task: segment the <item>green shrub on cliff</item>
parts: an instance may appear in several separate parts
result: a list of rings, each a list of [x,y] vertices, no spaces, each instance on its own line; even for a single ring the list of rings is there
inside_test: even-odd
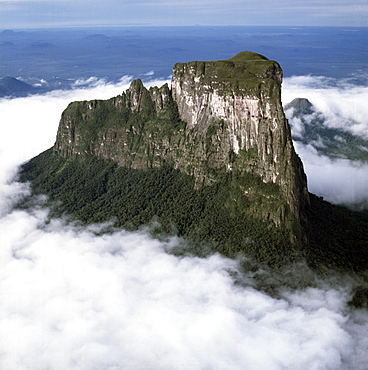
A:
[[[195,190],[194,178],[166,165],[145,170],[136,170],[120,167],[114,161],[99,159],[92,156],[75,156],[65,159],[50,149],[36,157],[24,165],[21,172],[21,181],[31,181],[34,192],[48,194],[53,216],[66,214],[86,223],[104,222],[115,219],[115,226],[136,229],[143,225],[148,225],[155,219],[161,224],[152,231],[158,234],[175,234],[186,237],[193,253],[200,255],[210,252],[218,252],[232,257],[241,252],[254,257],[259,261],[275,267],[304,258],[315,268],[334,267],[364,270],[368,263],[368,215],[354,212],[330,204],[311,194],[311,207],[308,213],[308,243],[299,249],[290,242],[290,233],[280,228],[276,228],[272,222],[261,221],[247,214],[247,207],[258,207],[262,212],[262,202],[257,202],[256,193],[278,194],[274,184],[265,184],[258,178],[247,174],[219,171],[218,182]],[[255,198],[250,201],[239,196],[242,187],[254,189]]]

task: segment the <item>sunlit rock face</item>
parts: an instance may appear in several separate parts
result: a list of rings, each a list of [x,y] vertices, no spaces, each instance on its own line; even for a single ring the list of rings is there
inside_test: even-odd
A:
[[[274,183],[279,191],[263,193],[259,186],[237,184],[236,195],[228,203],[232,207],[231,202],[240,204],[238,197],[244,198],[250,206],[244,211],[260,218],[273,221],[278,226],[287,226],[295,239],[301,240],[301,225],[304,213],[309,203],[306,178],[301,161],[294,151],[289,126],[284,114],[280,97],[281,93],[282,71],[278,63],[251,52],[243,52],[228,60],[220,61],[180,63],[173,67],[171,90],[167,85],[146,89],[140,80],[133,81],[129,89],[121,95],[106,101],[78,102],[72,103],[64,112],[61,119],[54,150],[64,156],[87,154],[115,160],[122,166],[138,169],[160,166],[165,163],[195,177],[197,188],[219,181],[218,169],[226,172],[234,171],[238,174],[250,174],[260,177],[264,184]]]
[[[303,209],[309,204],[306,179],[301,162],[295,152],[292,143],[289,125],[285,118],[281,102],[281,93],[282,71],[277,63],[255,53],[243,52],[226,61],[206,62],[194,62],[183,64],[176,64],[173,70],[172,85],[172,93],[182,119],[187,123],[193,150],[190,157],[194,158],[197,175],[205,177],[206,170],[199,171],[201,165],[212,167],[222,167],[225,163],[228,169],[236,168],[259,175],[264,182],[272,182],[280,186],[293,215],[299,220]]]

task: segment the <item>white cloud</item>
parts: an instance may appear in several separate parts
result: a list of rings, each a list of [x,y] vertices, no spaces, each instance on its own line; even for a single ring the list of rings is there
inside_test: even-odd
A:
[[[367,360],[365,352],[353,353],[359,346],[354,337],[364,338],[368,317],[364,314],[359,321],[349,318],[346,302],[350,296],[346,287],[330,289],[316,288],[284,293],[284,298],[273,298],[251,287],[234,285],[229,271],[237,271],[237,262],[215,255],[206,259],[186,257],[180,258],[165,253],[165,249],[172,247],[179,241],[175,238],[163,242],[153,239],[144,231],[134,233],[118,230],[111,234],[95,235],[102,227],[94,226],[85,228],[58,220],[46,224],[47,212],[39,210],[31,213],[16,210],[1,219],[0,225],[6,236],[1,249],[2,266],[0,273],[3,298],[0,313],[1,367],[22,369],[35,368],[62,369],[134,369],[138,368],[183,369],[191,368],[242,369],[246,368],[269,369],[302,368],[341,369],[347,364]]]
[[[294,108],[290,108],[286,110],[285,109],[285,113],[286,117],[291,117],[291,119],[289,118],[289,123],[292,129],[293,137],[302,138],[304,133],[305,128],[304,125],[303,121],[298,117],[293,117],[294,112]]]
[[[363,163],[356,161],[351,161],[343,159],[336,159],[332,160],[324,156],[319,155],[314,148],[310,145],[305,146],[297,142],[294,143],[297,152],[303,161],[304,167],[307,174],[309,191],[323,197],[328,201],[336,204],[340,204],[355,207],[359,209],[368,208],[368,163]]]
[[[346,80],[336,80],[332,78],[307,76],[297,76],[285,79],[282,94],[283,103],[287,104],[295,98],[306,98],[313,104],[317,111],[322,113],[325,119],[325,126],[338,128],[362,137],[368,140],[368,106],[366,102],[368,98],[368,87],[355,85]],[[332,160],[326,157],[319,155],[311,145],[305,146],[296,141],[295,147],[303,162],[308,178],[308,187],[311,192],[323,197],[330,202],[347,205],[352,204],[361,208],[368,208],[368,164],[359,162],[340,159]],[[297,137],[302,137],[304,128],[300,121],[292,119],[293,128]]]
[[[91,78],[83,79],[79,79],[74,82],[74,87],[86,86],[91,87],[96,87],[106,85],[106,80],[95,77],[89,77]]]
[[[318,76],[296,76],[289,78],[285,78],[283,85],[282,94],[283,103],[286,104],[290,102],[295,98],[307,98],[315,107],[317,111],[322,112],[326,120],[325,124],[330,127],[341,128],[352,133],[368,139],[368,106],[366,102],[368,99],[368,86],[358,86],[353,84],[347,80],[339,80]]]
[[[144,74],[146,76],[153,76],[155,72],[152,70]]]

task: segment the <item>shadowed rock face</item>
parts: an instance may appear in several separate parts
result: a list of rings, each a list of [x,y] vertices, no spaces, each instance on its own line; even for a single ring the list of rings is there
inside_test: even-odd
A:
[[[129,89],[121,95],[106,101],[74,102],[63,112],[54,149],[63,156],[71,156],[77,154],[88,154],[115,160],[122,166],[140,169],[159,166],[165,162],[186,173],[195,176],[197,188],[218,181],[218,170],[250,173],[261,178],[264,183],[273,183],[280,189],[277,195],[265,194],[262,206],[249,206],[249,212],[261,218],[274,221],[275,225],[287,225],[297,239],[301,239],[300,226],[309,203],[306,178],[301,161],[294,151],[289,126],[284,114],[280,97],[281,93],[282,71],[278,63],[252,52],[243,52],[228,60],[218,61],[181,63],[174,66],[171,89],[166,85],[147,90],[140,80],[133,81]],[[240,190],[241,196],[251,201],[255,190],[244,185]]]

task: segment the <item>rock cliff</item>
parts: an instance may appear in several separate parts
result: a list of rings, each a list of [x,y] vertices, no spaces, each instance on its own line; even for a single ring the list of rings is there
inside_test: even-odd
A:
[[[167,85],[146,89],[140,80],[133,81],[129,89],[121,95],[106,101],[73,102],[63,113],[58,130],[54,151],[66,157],[85,154],[111,159],[125,167],[140,169],[161,166],[164,162],[187,174],[194,176],[197,188],[220,181],[222,173],[234,172],[241,177],[250,175],[273,187],[271,191],[246,180],[234,183],[234,196],[227,200],[227,207],[238,208],[243,200],[248,205],[240,210],[245,214],[251,214],[261,219],[273,221],[275,225],[289,229],[293,239],[301,241],[303,237],[302,226],[305,212],[309,204],[306,178],[301,161],[294,151],[289,125],[284,115],[281,100],[282,71],[278,63],[252,52],[243,52],[228,60],[201,62],[179,63],[174,66],[171,87]]]
[[[197,171],[202,167],[202,171],[206,174],[206,168],[226,166],[228,170],[235,168],[259,175],[264,182],[271,182],[279,185],[293,215],[300,221],[301,210],[308,205],[307,183],[302,164],[294,150],[291,138],[290,129],[282,108],[281,97],[282,70],[277,63],[257,54],[249,52],[243,52],[228,60],[213,62],[195,62],[175,65],[172,80],[172,94],[177,104],[181,118],[188,123],[188,129],[191,133],[190,140],[195,148],[192,154]],[[211,140],[204,139],[211,132]]]

